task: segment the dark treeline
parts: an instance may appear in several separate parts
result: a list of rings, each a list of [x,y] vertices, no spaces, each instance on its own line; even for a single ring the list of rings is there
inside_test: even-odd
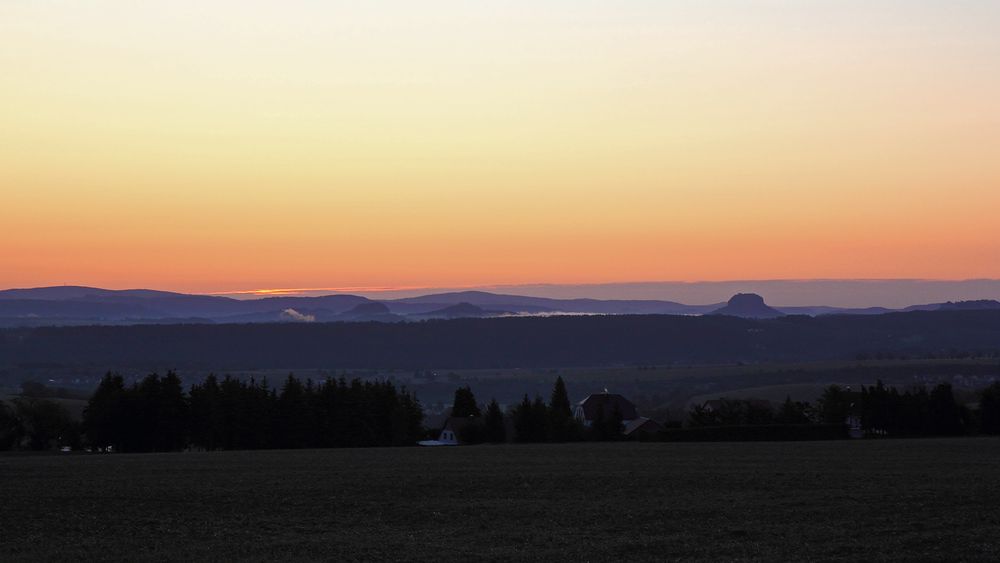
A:
[[[106,375],[84,411],[83,429],[87,443],[94,447],[136,452],[181,450],[189,447],[209,449],[313,448],[410,445],[422,436],[422,409],[414,396],[388,382],[329,380],[321,382],[301,381],[290,374],[279,388],[270,387],[266,381],[243,381],[228,377],[220,381],[213,375],[184,393],[179,377],[172,372],[163,377],[153,374],[128,387],[120,375]]]
[[[62,404],[51,400],[22,396],[11,400],[10,403],[0,401],[0,451],[11,450],[48,450],[60,447],[78,448],[81,442],[80,424]]]
[[[897,358],[996,357],[1000,348],[1000,310],[910,312],[867,316],[835,315],[817,317],[795,316],[758,320],[713,315],[693,317],[658,315],[570,316],[543,318],[500,318],[444,320],[406,323],[340,323],[46,327],[0,330],[0,356],[6,365],[98,365],[124,368],[157,365],[166,357],[174,367],[209,370],[264,369],[291,366],[312,367],[416,369],[502,367],[638,365],[851,359],[862,357],[888,357]]]
[[[977,430],[973,414],[966,406],[957,404],[954,398],[951,385],[942,383],[929,390],[923,386],[901,392],[896,387],[887,387],[880,381],[874,386],[861,388],[860,397],[852,397],[848,399],[861,399],[856,402],[861,426],[866,433],[876,435],[900,436],[957,435],[971,434]],[[992,407],[988,402],[985,406],[987,416],[996,416],[990,412]],[[983,414],[984,404],[980,403],[979,415]],[[989,388],[986,394],[993,393],[993,388]]]
[[[720,399],[691,407],[687,422],[689,428],[800,425],[842,425],[853,423],[869,436],[949,436],[973,434],[1000,434],[1000,382],[983,389],[977,410],[956,402],[951,385],[946,383],[939,384],[930,389],[920,385],[902,391],[879,381],[873,386],[862,386],[857,392],[837,385],[829,385],[814,405],[806,402],[793,402],[789,397],[777,410],[765,401],[738,399]]]
[[[506,413],[502,412],[495,398],[482,410],[477,404],[470,387],[457,389],[450,416],[464,419],[464,423],[458,433],[462,442],[472,444],[488,442],[499,443],[509,441],[527,443],[620,440],[623,428],[621,413],[611,412],[601,415],[588,426],[575,418],[563,379],[557,376],[548,403],[539,395],[532,399],[525,395],[520,403]]]

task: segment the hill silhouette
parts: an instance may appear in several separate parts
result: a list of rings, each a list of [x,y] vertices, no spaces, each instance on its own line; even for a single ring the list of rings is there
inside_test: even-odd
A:
[[[743,318],[766,319],[784,316],[784,313],[768,306],[760,295],[749,293],[741,293],[733,296],[725,306],[711,312],[710,315],[725,315]]]
[[[364,302],[336,316],[334,320],[346,322],[397,322],[403,320],[403,317],[393,314],[390,310],[384,303],[376,302]]]
[[[455,318],[475,318],[489,316],[495,316],[495,314],[487,311],[482,308],[467,302],[463,302],[440,309],[428,312],[424,316],[432,318],[444,318],[448,319]]]
[[[700,315],[711,313],[748,318],[773,318],[783,314],[820,316],[833,314],[876,315],[887,313],[890,309],[879,307],[852,309],[825,306],[769,307],[755,294],[738,294],[726,304],[688,305],[671,301],[642,300],[558,299],[474,291],[442,293],[399,299],[370,299],[359,295],[337,294],[314,297],[284,296],[244,299],[207,295],[194,295],[145,289],[113,290],[81,286],[59,286],[43,288],[1,290],[0,295],[0,327],[34,326],[199,323],[265,323],[307,319],[317,322],[350,321],[375,321],[384,322],[417,321],[435,318],[474,318],[510,315],[537,315],[582,314],[624,315],[637,314]],[[905,310],[980,310],[1000,307],[996,300],[979,300],[914,305]],[[291,309],[302,316],[286,314]]]

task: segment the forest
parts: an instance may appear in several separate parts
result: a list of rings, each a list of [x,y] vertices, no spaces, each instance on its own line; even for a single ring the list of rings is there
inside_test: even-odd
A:
[[[719,316],[643,315],[536,317],[437,320],[409,323],[337,323],[43,327],[0,330],[0,368],[14,372],[21,366],[77,366],[103,369],[149,369],[170,362],[163,368],[217,370],[279,368],[394,368],[407,369],[545,367],[751,362],[783,362],[840,359],[893,358],[1000,357],[1000,311],[974,310],[970,311],[920,311],[869,316],[833,315],[819,317],[793,316],[764,320]]]

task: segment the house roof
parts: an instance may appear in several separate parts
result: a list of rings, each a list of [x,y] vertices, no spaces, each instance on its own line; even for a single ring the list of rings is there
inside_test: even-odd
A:
[[[627,424],[623,432],[625,436],[640,432],[657,432],[663,429],[661,424],[649,418],[644,417],[640,417]]]
[[[635,405],[621,395],[612,393],[606,393],[592,394],[578,403],[578,407],[582,408],[585,420],[594,420],[599,410],[603,410],[604,417],[610,416],[614,411],[616,407],[621,414],[623,420],[633,420],[638,417]]]

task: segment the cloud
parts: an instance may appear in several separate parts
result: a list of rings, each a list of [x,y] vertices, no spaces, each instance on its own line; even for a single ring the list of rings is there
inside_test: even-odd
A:
[[[303,314],[292,308],[289,308],[282,311],[281,316],[282,320],[301,322],[315,322],[316,319],[314,315]]]

